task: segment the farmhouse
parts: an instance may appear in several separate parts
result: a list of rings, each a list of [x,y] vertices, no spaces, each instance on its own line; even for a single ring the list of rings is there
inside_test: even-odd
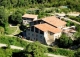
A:
[[[26,38],[33,41],[38,41],[44,44],[50,45],[54,43],[55,41],[55,39],[57,39],[61,36],[63,28],[66,27],[66,22],[59,19],[54,16],[50,16],[50,17],[43,18],[40,20],[36,20],[29,23],[30,25],[30,26],[26,31]]]
[[[24,14],[22,17],[24,26],[25,25],[30,23],[28,22],[31,22],[38,19],[37,18],[38,15],[29,14]]]

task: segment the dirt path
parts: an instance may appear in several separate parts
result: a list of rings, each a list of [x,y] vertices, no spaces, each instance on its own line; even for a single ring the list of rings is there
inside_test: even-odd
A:
[[[50,57],[65,57],[67,56],[57,55],[48,53],[44,53]]]
[[[16,32],[14,32],[10,35],[14,35],[17,34],[18,29],[19,31],[19,26],[12,26],[10,23],[10,27],[16,27],[18,28],[14,31]]]
[[[11,34],[14,35],[19,34],[17,32],[19,29],[18,25],[17,28],[14,33]]]
[[[22,47],[11,45],[10,44],[10,48],[13,49],[24,50],[24,48]],[[9,45],[5,44],[0,43],[0,47],[7,47]]]
[[[8,45],[0,43],[0,47],[6,47]]]

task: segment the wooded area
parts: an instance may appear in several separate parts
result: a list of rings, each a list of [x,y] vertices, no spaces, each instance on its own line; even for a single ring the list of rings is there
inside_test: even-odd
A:
[[[79,4],[80,0],[0,0],[0,6],[3,6],[8,8],[19,7],[38,7],[42,5],[42,6],[47,7],[55,7],[62,6],[66,6],[71,9],[73,10],[80,11],[80,2]]]

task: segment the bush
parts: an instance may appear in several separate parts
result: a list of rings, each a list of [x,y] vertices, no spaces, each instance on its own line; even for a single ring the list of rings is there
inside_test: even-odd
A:
[[[15,50],[9,49],[4,49],[0,48],[0,57],[14,57],[12,56],[13,52],[21,52],[19,50]]]
[[[68,16],[69,18],[78,22],[80,22],[80,17]]]
[[[47,53],[47,48],[42,46],[39,42],[32,42],[34,43],[30,43],[29,46],[28,44],[25,50],[25,55],[28,55],[25,57],[29,57],[28,56],[31,55],[30,57],[45,57],[44,53]]]
[[[28,45],[28,42],[22,40],[22,39],[15,37],[2,36],[0,36],[0,43],[2,43],[10,45],[14,45],[24,47]]]
[[[69,50],[58,48],[52,47],[54,48],[48,48],[48,51],[51,53],[62,55],[72,57],[74,57],[74,51],[70,50]]]
[[[80,57],[80,47],[75,53],[75,57]]]
[[[66,48],[70,47],[73,43],[72,39],[69,37],[66,36],[68,35],[63,34],[58,40],[57,42],[58,46],[62,48]]]

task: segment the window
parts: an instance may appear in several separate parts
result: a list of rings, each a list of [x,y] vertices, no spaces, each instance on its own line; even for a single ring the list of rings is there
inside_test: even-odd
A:
[[[39,22],[36,21],[34,21],[34,25],[35,25]]]
[[[35,27],[35,31],[37,34],[39,30],[36,28]]]
[[[31,29],[32,33],[34,31],[34,27],[32,25]]]
[[[40,30],[40,34],[44,34],[44,32]]]
[[[50,31],[50,35],[53,35],[52,31],[51,33]]]
[[[23,19],[26,20],[26,18]]]
[[[30,26],[34,25],[34,22],[30,22]]]

